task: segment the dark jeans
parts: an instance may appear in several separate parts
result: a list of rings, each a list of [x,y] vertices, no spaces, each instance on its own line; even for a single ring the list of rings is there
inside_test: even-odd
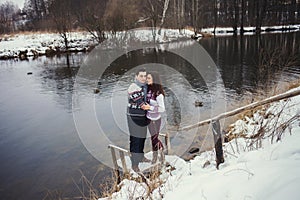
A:
[[[159,149],[163,149],[163,145],[159,138],[159,135],[161,123],[161,118],[157,120],[151,120],[148,126],[151,137],[152,146],[152,150],[154,151],[158,151]]]
[[[145,117],[135,117],[127,116],[127,119],[130,136],[130,146],[131,158],[132,166],[138,166],[138,165],[142,160],[144,156],[144,146],[147,133],[147,128],[148,122],[149,120]]]

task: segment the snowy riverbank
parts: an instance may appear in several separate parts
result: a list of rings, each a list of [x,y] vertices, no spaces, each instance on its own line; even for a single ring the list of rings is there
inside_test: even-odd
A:
[[[0,43],[0,59],[20,58],[20,53],[26,52],[26,57],[31,57],[44,55],[54,53],[51,51],[64,51],[63,47],[64,47],[63,41],[61,37],[57,34],[53,33],[37,33],[32,32],[24,34],[8,35],[3,36],[2,40]],[[73,32],[68,34],[70,39],[69,50],[72,51],[85,51],[87,50],[96,44],[89,34],[82,32]]]
[[[0,36],[0,59],[28,59],[28,57],[33,57],[45,55],[51,56],[66,52],[63,41],[59,34],[55,33],[47,33],[34,32],[30,33],[24,33]],[[89,33],[85,32],[68,32],[69,47],[68,52],[89,52],[98,44]],[[159,43],[163,43],[175,41],[182,38],[191,38],[192,36],[196,39],[202,38],[201,34],[194,35],[193,30],[184,29],[180,31],[177,29],[163,29],[159,35],[157,29],[156,40]],[[292,25],[288,26],[283,26],[261,27],[262,33],[276,32],[280,32],[284,31],[288,32],[300,30],[300,25]],[[145,42],[153,41],[153,33],[151,29],[139,28],[141,29],[136,29],[135,39]],[[215,36],[224,36],[233,34],[233,28],[217,27],[215,30]],[[206,28],[201,31],[204,35],[213,36],[214,29],[212,28]],[[255,27],[245,27],[244,30],[247,35],[255,33]],[[117,32],[116,37],[121,40],[127,32]],[[106,34],[108,39],[112,37],[110,34]],[[239,28],[238,33],[239,35]]]
[[[197,200],[206,199],[212,200],[227,199],[239,200],[237,199],[269,200],[284,199],[295,200],[299,198],[300,194],[299,188],[300,180],[300,147],[299,143],[300,139],[300,95],[283,101],[273,103],[269,106],[259,110],[236,122],[231,127],[230,136],[238,135],[242,137],[232,139],[229,143],[224,143],[225,163],[221,165],[218,171],[215,167],[215,156],[213,151],[202,153],[189,162],[186,162],[175,156],[168,156],[167,159],[176,169],[170,172],[164,172],[159,178],[160,186],[155,189],[151,188],[151,182],[146,183],[138,183],[132,180],[125,180],[120,184],[121,188],[119,192],[113,194],[111,199],[168,199],[166,200],[193,199]]]
[[[57,54],[66,52],[62,38],[58,34],[52,33],[25,33],[27,34],[6,35],[1,37],[3,37],[0,43],[0,59],[7,59],[16,58],[25,59],[29,57],[32,57],[44,55],[51,56]],[[85,32],[73,32],[69,33],[68,32],[69,46],[68,52],[88,52],[93,49],[93,47],[97,45],[97,43],[89,33]],[[159,35],[157,32],[156,40],[160,43],[164,43],[169,42],[183,38],[190,38],[193,33],[192,31],[186,30],[179,31],[174,29],[163,29]],[[153,41],[153,35],[151,29],[136,29],[134,38],[142,42]],[[116,35],[117,38],[123,39],[126,32],[118,32]],[[107,35],[108,39],[113,36]]]

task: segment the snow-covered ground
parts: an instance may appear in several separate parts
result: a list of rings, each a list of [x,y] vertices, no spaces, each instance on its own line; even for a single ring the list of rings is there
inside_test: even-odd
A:
[[[153,189],[154,183],[147,179],[147,183],[139,183],[132,180],[123,180],[120,184],[121,190],[113,194],[111,199],[159,199],[174,200],[189,199],[202,200],[200,199],[211,200],[229,199],[236,200],[244,199],[261,200],[280,200],[285,199],[294,200],[299,199],[300,193],[299,187],[300,183],[300,147],[299,143],[300,139],[300,95],[292,98],[271,104],[271,106],[259,110],[249,116],[234,123],[231,130],[231,135],[242,134],[243,138],[234,139],[230,142],[224,144],[225,163],[220,165],[219,171],[215,167],[215,155],[213,151],[208,151],[197,156],[188,163],[175,156],[167,156],[166,160],[177,169],[168,173],[166,168],[155,183],[161,181],[160,187]],[[254,140],[249,138],[256,136],[261,136],[261,140],[259,139]],[[300,91],[300,87],[295,89]]]
[[[19,57],[19,53],[27,50],[27,57],[33,56],[37,53],[40,55],[45,55],[47,50],[57,50],[64,51],[64,44],[62,39],[59,34],[51,33],[26,33],[28,34],[6,35],[2,36],[0,44],[0,59],[11,58],[15,58]],[[69,45],[69,51],[83,51],[87,50],[91,47],[97,45],[97,43],[89,33],[85,32],[72,32],[68,33]],[[193,32],[188,30],[183,30],[180,32],[176,29],[163,29],[158,35],[158,30],[156,30],[156,41],[160,43],[164,43],[169,42],[183,38],[190,38]],[[153,35],[151,29],[136,29],[135,31],[125,32],[118,32],[115,37],[120,40],[128,39],[131,36],[138,40],[142,42],[153,41]],[[114,36],[107,34],[108,40]],[[122,41],[123,43],[126,41]]]
[[[262,33],[271,32],[282,32],[282,29],[286,30],[290,32],[299,31],[300,27],[300,24],[296,24],[298,25],[291,25],[273,26],[265,26],[261,27],[261,31]],[[231,27],[216,27],[215,34],[218,36],[232,35],[233,33],[233,28]],[[244,27],[245,35],[251,35],[255,33],[255,27]],[[203,33],[207,33],[212,34],[214,30],[214,28],[206,28],[202,29],[202,31]],[[237,28],[238,34],[240,33],[240,29],[239,27]]]
[[[64,51],[64,46],[63,41],[59,34],[53,33],[25,33],[27,34],[22,34],[4,35],[0,36],[0,59],[17,58],[19,57],[19,53],[27,51],[27,56],[30,57],[36,55],[45,55],[47,50],[50,52],[58,50],[62,52]],[[89,33],[85,32],[69,32],[68,35],[70,51],[88,51],[94,46],[98,44]],[[155,38],[158,43],[164,43],[169,42],[183,38],[190,38],[194,33],[192,30],[184,29],[180,31],[177,29],[161,29],[160,35],[156,29],[156,38]],[[149,28],[140,28],[135,30],[133,37],[139,41],[144,42],[153,41],[153,30]],[[289,26],[282,26],[262,27],[262,34],[268,30],[272,30],[274,32],[281,30],[282,28],[286,28],[293,29],[289,31],[299,31],[300,25],[293,25]],[[228,35],[232,35],[233,28],[217,27],[215,31],[215,35],[220,36]],[[121,41],[124,37],[128,37],[128,32],[118,32],[115,37],[116,37]],[[245,27],[244,29],[246,30],[245,34],[254,34],[255,30],[255,27]],[[201,30],[202,32],[212,36],[214,29],[212,28],[206,28]],[[200,38],[203,36],[199,33],[195,38]],[[109,39],[113,37],[112,35],[106,34]]]
[[[11,58],[18,57],[20,51],[27,51],[27,56],[34,56],[35,52],[43,56],[50,48],[54,50],[58,48],[63,51],[64,44],[62,39],[59,34],[51,33],[25,33],[27,34],[7,35],[2,36],[2,40],[0,43],[0,58],[4,58],[6,57]],[[87,50],[90,46],[95,45],[95,41],[91,37],[90,35],[84,32],[73,32],[68,34],[70,42],[70,50],[75,50],[82,51],[85,47]]]

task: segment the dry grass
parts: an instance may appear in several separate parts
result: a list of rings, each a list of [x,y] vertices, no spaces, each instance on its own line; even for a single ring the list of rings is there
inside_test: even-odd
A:
[[[104,179],[106,180],[101,180],[102,184],[101,182],[98,186],[95,186],[95,181],[99,181],[99,177],[96,176],[100,173],[99,172],[100,168],[94,175],[91,179],[89,179],[84,175],[82,171],[79,171],[81,175],[79,182],[79,184],[77,181],[73,180],[73,182],[75,185],[79,194],[79,195],[71,197],[65,197],[63,191],[57,190],[52,190],[54,191],[47,190],[46,194],[43,199],[44,200],[77,200],[75,199],[82,200],[97,200],[101,197],[106,197],[109,199],[114,192],[118,191],[119,187],[118,185],[115,177],[108,177]]]
[[[45,30],[43,31],[21,31],[5,34],[0,34],[0,38],[4,38],[2,39],[5,40],[5,38],[9,38],[14,37],[20,35],[27,35],[44,34],[58,34],[57,31],[53,30]],[[74,30],[72,30],[68,33],[81,33],[90,34],[84,30],[78,29]]]
[[[252,120],[248,121],[246,118],[240,119],[246,122],[246,126],[250,125],[254,128],[252,128],[247,131],[252,130],[252,133],[247,132],[247,134],[243,133],[244,132],[238,133],[233,133],[235,127],[231,127],[232,129],[227,135],[227,141],[236,141],[230,143],[231,149],[235,152],[240,152],[240,150],[246,151],[250,151],[255,149],[262,148],[263,140],[268,139],[269,143],[277,142],[281,140],[284,133],[291,133],[291,128],[293,123],[294,123],[300,119],[300,115],[299,113],[292,116],[292,115],[287,118],[287,115],[283,116],[285,110],[291,107],[289,99],[283,101],[279,104],[274,104],[275,108],[270,110],[265,109],[263,110],[258,110],[257,112],[261,117],[254,121]],[[237,142],[239,138],[245,138],[246,146],[241,145]]]
[[[239,107],[258,101],[260,101],[271,96],[277,95],[285,92],[291,89],[295,88],[300,87],[300,79],[299,79],[286,83],[282,83],[275,85],[267,90],[265,91],[261,89],[259,89],[254,93],[256,94],[249,93],[239,100],[239,101],[235,100],[234,103],[234,108],[233,105],[228,105],[228,110],[230,110]],[[268,109],[269,105],[270,104],[262,106],[261,106],[254,109],[245,111],[241,113],[227,119],[226,118],[226,122],[224,130],[228,133],[231,129],[233,127],[229,126],[236,121],[240,119],[244,119],[245,117],[249,117],[249,118],[253,117],[253,114],[257,112],[263,112]]]
[[[291,82],[290,83],[287,88],[288,90],[293,89],[299,87],[300,87],[300,79],[296,80]]]
[[[167,180],[167,178],[162,178],[165,176],[161,176],[162,172],[170,175],[172,170],[176,169],[175,168],[171,166],[170,166],[166,168],[165,167],[161,168],[162,167],[152,168],[151,171],[150,171],[142,173],[137,173],[139,174],[134,176],[130,175],[129,175],[125,178],[122,180],[128,179],[126,180],[132,181],[129,186],[123,183],[125,182],[121,182],[121,183],[117,185],[118,190],[116,191],[122,190],[121,194],[122,198],[131,200],[140,199],[162,199],[164,196],[164,192],[166,188],[164,186]],[[117,192],[115,191],[108,191],[107,195],[108,199],[112,199],[113,197],[113,192]]]
[[[54,191],[47,190],[46,194],[43,199],[44,200],[66,200],[69,198],[64,198],[63,196],[63,192],[58,190],[52,190]]]

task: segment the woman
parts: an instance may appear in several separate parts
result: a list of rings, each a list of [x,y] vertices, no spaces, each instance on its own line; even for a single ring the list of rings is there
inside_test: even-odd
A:
[[[165,108],[164,99],[165,94],[163,89],[162,87],[161,80],[158,73],[156,72],[148,72],[147,75],[147,82],[148,86],[147,93],[147,103],[149,104],[147,107],[147,112],[146,116],[150,121],[148,127],[151,137],[153,156],[152,163],[156,163],[158,155],[158,150],[163,150],[163,145],[158,136],[159,136],[160,129],[161,123],[161,113],[165,112]]]

